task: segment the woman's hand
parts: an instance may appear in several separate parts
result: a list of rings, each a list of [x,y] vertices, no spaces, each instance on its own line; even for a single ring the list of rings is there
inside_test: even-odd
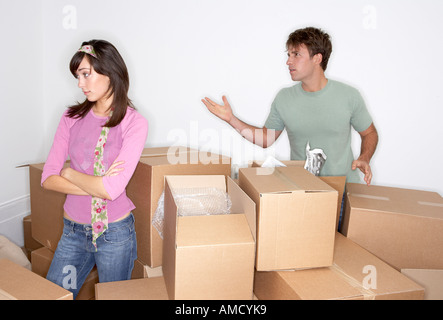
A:
[[[104,176],[115,176],[119,174],[120,172],[124,170],[124,168],[119,168],[117,167],[125,163],[123,162],[125,161],[117,161],[119,162],[114,162],[109,168],[106,172]]]

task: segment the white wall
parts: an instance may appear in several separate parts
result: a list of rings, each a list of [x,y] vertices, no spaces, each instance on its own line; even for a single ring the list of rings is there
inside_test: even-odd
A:
[[[4,235],[18,243],[23,242],[22,217],[30,212],[29,205],[29,185],[27,168],[16,168],[19,164],[38,162],[45,156],[44,142],[46,138],[44,133],[45,127],[45,114],[43,106],[43,65],[42,40],[41,1],[10,1],[0,0],[0,28],[1,32],[0,67],[0,151],[0,234]]]
[[[83,41],[95,38],[107,39],[116,45],[127,63],[131,78],[130,94],[138,109],[151,122],[147,146],[162,146],[178,142],[232,156],[235,164],[243,165],[251,158],[263,158],[268,154],[274,154],[281,159],[289,159],[289,145],[285,134],[271,149],[263,150],[244,141],[227,125],[210,114],[199,100],[206,95],[221,102],[221,95],[226,94],[238,117],[257,126],[263,125],[274,97],[281,88],[292,85],[286,66],[285,42],[289,33],[297,28],[311,25],[323,28],[331,35],[334,49],[327,72],[328,77],[345,82],[358,88],[364,96],[380,135],[380,143],[372,162],[375,184],[436,191],[443,195],[443,174],[439,167],[443,154],[442,104],[443,68],[440,59],[443,43],[441,35],[443,2],[436,0],[400,0],[378,1],[320,0],[313,2],[289,0],[162,0],[110,0],[83,1],[79,0],[30,0],[12,1],[0,0],[2,47],[13,46],[11,50],[1,50],[2,61],[7,61],[2,68],[0,104],[3,115],[1,122],[1,137],[0,234],[5,233],[2,222],[17,214],[9,211],[21,200],[22,206],[29,193],[26,169],[15,169],[17,164],[45,161],[59,118],[67,106],[84,98],[68,68],[69,60]],[[356,133],[353,145],[357,154],[360,142]]]

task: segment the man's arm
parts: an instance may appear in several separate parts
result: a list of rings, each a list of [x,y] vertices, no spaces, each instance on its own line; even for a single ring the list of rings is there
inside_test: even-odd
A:
[[[352,170],[359,168],[364,174],[364,180],[369,186],[372,179],[372,173],[370,165],[370,161],[376,149],[378,142],[378,134],[376,129],[373,123],[365,131],[359,132],[361,139],[361,148],[360,155],[357,160],[353,161],[352,166]]]
[[[224,105],[220,105],[208,98],[202,99],[202,101],[206,106],[210,112],[226,122],[230,125],[246,139],[251,142],[263,148],[266,148],[272,145],[278,138],[283,131],[278,131],[264,127],[261,128],[250,125],[237,118],[233,113],[230,105],[225,96],[221,98],[223,99]]]

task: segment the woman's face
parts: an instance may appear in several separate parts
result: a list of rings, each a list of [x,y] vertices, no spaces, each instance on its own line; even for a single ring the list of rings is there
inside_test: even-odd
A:
[[[107,76],[97,73],[86,57],[84,57],[77,70],[76,74],[78,81],[78,86],[83,92],[87,98],[91,102],[105,102],[109,98],[107,94],[110,88],[110,80]]]

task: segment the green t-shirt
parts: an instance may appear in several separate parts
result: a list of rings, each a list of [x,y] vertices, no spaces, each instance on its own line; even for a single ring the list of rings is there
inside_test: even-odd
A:
[[[306,160],[306,146],[309,141],[310,149],[321,148],[328,157],[320,173],[323,176],[334,176],[347,175],[347,182],[360,183],[360,177],[357,170],[352,171],[351,166],[354,159],[351,147],[351,126],[358,132],[366,130],[372,124],[372,119],[360,94],[356,89],[340,82],[329,79],[327,84],[322,90],[315,92],[305,92],[300,83],[288,88],[282,89],[277,95],[272,105],[270,113],[264,126],[269,129],[282,130],[286,128],[290,144],[291,152],[291,160]]]

